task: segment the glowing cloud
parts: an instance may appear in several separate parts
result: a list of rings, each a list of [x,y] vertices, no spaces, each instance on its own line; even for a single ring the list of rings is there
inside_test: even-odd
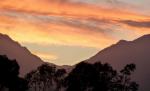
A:
[[[52,60],[56,60],[58,57],[55,55],[47,53],[38,52],[34,52],[32,53],[38,56],[44,60],[47,61]]]
[[[107,47],[122,38],[118,36],[124,35],[122,32],[124,28],[124,33],[131,36],[130,38],[127,36],[129,40],[138,36],[145,34],[150,33],[150,16],[142,14],[133,10],[129,8],[125,9],[119,7],[117,8],[105,7],[105,5],[98,5],[88,3],[84,3],[84,1],[80,2],[74,2],[77,0],[20,0],[2,0],[0,3],[0,33],[8,34],[10,36],[15,40],[21,43],[26,43],[37,44],[43,46],[53,45],[66,46],[88,47],[100,49]],[[36,54],[45,59],[57,59],[56,55],[46,54],[43,52],[36,52]],[[130,32],[132,32],[132,37],[130,33]]]

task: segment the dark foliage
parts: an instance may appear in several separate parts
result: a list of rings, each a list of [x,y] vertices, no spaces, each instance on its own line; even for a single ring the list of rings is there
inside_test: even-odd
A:
[[[104,64],[98,62],[94,64],[84,63],[86,62],[82,62],[78,64],[77,64],[73,70],[70,73],[66,74],[66,70],[64,69],[58,69],[54,66],[49,66],[48,64],[44,64],[37,68],[37,70],[33,71],[26,75],[26,79],[28,80],[29,84],[28,84],[31,89],[32,87],[32,91],[48,91],[46,90],[53,91],[62,91],[61,88],[65,89],[63,91],[137,91],[138,89],[138,84],[135,82],[131,80],[131,75],[134,71],[136,68],[135,64],[128,64],[119,72],[118,72],[112,68],[112,66],[106,63]]]
[[[62,87],[64,75],[65,75],[66,71],[65,69],[56,69],[56,67],[55,66],[51,66],[48,64],[44,64],[40,66],[37,68],[37,70],[31,72],[26,75],[26,77],[25,77],[29,84],[28,85],[30,88],[31,89],[35,91],[39,90],[40,91],[46,91],[48,89],[52,89],[58,91],[60,91],[58,90]],[[54,83],[56,86],[57,87],[54,87]]]
[[[124,67],[124,69],[119,73],[115,70],[108,64],[101,64],[100,62],[93,64],[91,64],[82,62],[78,64],[77,64],[75,68],[69,74],[66,78],[65,80],[66,86],[66,91],[137,91],[138,89],[138,84],[134,82],[132,82],[130,78],[131,72],[133,72],[135,70],[135,66],[134,64],[130,64]]]
[[[11,91],[23,91],[27,90],[27,81],[22,78],[21,78],[17,75],[19,75],[19,66],[17,62],[15,61],[17,60],[11,60],[9,59],[5,56],[0,56],[0,91],[1,91],[6,88],[10,89],[8,90]]]

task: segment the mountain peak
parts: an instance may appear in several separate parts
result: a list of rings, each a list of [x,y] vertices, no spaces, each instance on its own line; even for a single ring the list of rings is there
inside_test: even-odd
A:
[[[12,40],[8,35],[0,33],[0,39],[11,40]]]
[[[149,37],[150,39],[150,34],[146,34],[146,35],[141,36],[143,37]]]
[[[125,44],[129,42],[125,40],[121,40],[116,44]]]
[[[27,73],[31,71],[32,70],[36,69],[39,65],[43,64],[43,62],[40,58],[33,54],[25,47],[24,47],[20,44],[12,39],[7,35],[3,34],[0,33],[0,55],[8,55],[6,56],[10,59],[16,59],[16,60],[18,63],[20,67],[20,75],[23,76]]]
[[[149,57],[150,51],[150,34],[146,34],[148,35],[145,35],[132,41],[121,40],[115,44],[102,50],[92,57],[84,61],[91,63],[93,63],[101,61],[102,63],[106,63],[106,62],[110,64],[115,68],[118,69],[123,69],[121,68],[127,64],[131,63],[135,63],[137,67],[137,69],[133,76],[136,81],[139,82],[140,87],[139,90],[142,91],[148,91],[150,88],[149,83],[150,85],[150,81],[146,79],[150,79],[150,72],[148,71],[147,71],[150,67],[149,68],[150,62],[150,55]]]
[[[133,41],[150,41],[150,34],[146,34],[148,35],[143,35],[143,36]]]

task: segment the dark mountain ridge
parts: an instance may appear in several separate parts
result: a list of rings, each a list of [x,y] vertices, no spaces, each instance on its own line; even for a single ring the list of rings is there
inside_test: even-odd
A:
[[[45,62],[37,56],[33,54],[25,47],[24,47],[17,42],[12,39],[7,35],[3,34],[0,33],[0,55],[4,55],[8,56],[9,59],[16,59],[20,67],[20,76],[24,76],[31,71],[34,70],[41,65],[45,63],[46,63],[48,62]],[[68,71],[69,71],[73,68],[71,66],[67,65],[61,65],[63,66],[56,65],[52,63],[47,63],[50,65],[52,65],[56,66],[57,69],[59,69],[63,68],[67,70]]]
[[[30,52],[27,48],[22,46],[17,42],[13,40],[8,36],[3,34],[0,34],[0,55],[4,55],[8,56],[8,58],[12,59],[16,59],[18,63],[20,66],[20,72],[21,76],[23,76],[27,73],[34,69],[35,69],[40,65],[44,63],[40,58]]]
[[[123,68],[126,64],[133,63],[135,63],[137,67],[136,71],[133,76],[133,80],[136,80],[140,85],[140,90],[138,91],[149,91],[150,89],[149,85],[150,83],[150,70],[149,72],[150,64],[150,34],[149,34],[141,37],[132,41],[121,40],[117,43],[112,45],[111,46],[104,49],[98,53],[94,56],[84,61],[91,63],[94,63],[100,61],[103,63],[107,62],[108,63],[112,65],[115,68],[119,70]],[[27,48],[22,46],[17,42],[13,40],[8,36],[3,34],[0,34],[0,55],[6,55],[11,59],[16,59],[20,66],[20,72],[21,76],[25,76],[24,75],[32,70],[36,69],[37,67],[45,62],[43,61],[38,57],[30,52]],[[65,68],[65,69],[70,71],[73,67],[69,66],[57,66],[57,68]],[[51,64],[50,62],[49,64]],[[53,63],[52,65],[54,65]]]
[[[86,61],[90,63],[94,63],[100,61],[104,63],[106,62],[110,64],[115,68],[117,69],[121,69],[127,64],[131,63],[135,63],[137,67],[137,68],[133,77],[138,83],[139,81],[140,86],[140,90],[138,91],[149,91],[150,89],[149,85],[150,83],[150,70],[149,72],[150,66],[150,34],[149,34],[141,37],[132,41],[121,40],[117,43],[107,48],[106,48],[98,53],[94,56],[86,60]]]

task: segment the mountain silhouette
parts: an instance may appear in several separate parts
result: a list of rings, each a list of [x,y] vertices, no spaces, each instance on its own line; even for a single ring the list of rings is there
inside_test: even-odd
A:
[[[132,79],[136,81],[140,86],[140,90],[138,91],[149,91],[150,89],[150,85],[149,87],[150,81],[150,70],[149,72],[150,64],[150,34],[149,34],[141,37],[132,41],[121,40],[117,43],[112,45],[111,46],[104,49],[98,53],[94,56],[84,61],[91,63],[93,63],[101,61],[102,63],[106,63],[106,62],[110,64],[115,68],[117,69],[121,69],[127,64],[131,63],[135,63],[137,67]],[[23,76],[31,71],[35,69],[39,66],[45,62],[40,59],[40,58],[33,54],[26,48],[22,46],[17,42],[13,40],[8,36],[0,33],[0,55],[7,55],[9,59],[16,59],[17,61],[20,66],[20,75]],[[69,71],[75,67],[71,66],[73,67],[66,65],[62,66],[56,66],[59,68],[63,68],[67,69],[68,72],[71,72]],[[50,62],[49,64],[51,64]],[[54,65],[53,63],[52,65]]]
[[[26,48],[22,46],[17,42],[13,40],[8,36],[3,34],[0,34],[0,55],[7,55],[9,59],[16,59],[18,63],[20,66],[20,75],[23,76],[27,73],[34,69],[36,69],[39,65],[43,64],[43,62],[40,58],[33,54]]]
[[[90,63],[94,63],[100,61],[105,63],[106,62],[107,62],[113,66],[114,68],[118,69],[122,69],[126,64],[131,63],[135,63],[137,67],[137,68],[133,76],[133,79],[137,82],[138,82],[140,86],[140,90],[138,91],[149,91],[150,89],[150,85],[149,87],[150,81],[150,70],[149,72],[150,66],[150,34],[149,34],[141,37],[132,41],[121,40],[117,43],[110,46],[111,47],[106,48],[98,53],[94,56],[84,61],[86,61]]]

